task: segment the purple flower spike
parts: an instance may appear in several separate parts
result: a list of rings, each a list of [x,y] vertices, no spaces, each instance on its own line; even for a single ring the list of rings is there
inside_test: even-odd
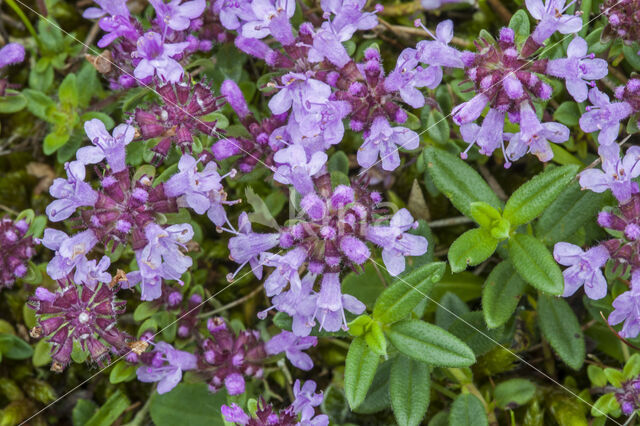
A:
[[[295,366],[300,369],[307,371],[313,367],[313,362],[310,356],[304,353],[303,351],[317,345],[317,337],[313,336],[301,337],[297,336],[293,333],[285,330],[273,337],[265,344],[265,349],[268,355],[274,355],[285,352],[287,359]]]
[[[587,54],[588,46],[585,40],[577,36],[569,45],[567,51],[568,58],[555,59],[548,62],[547,69],[547,73],[554,76],[565,79],[567,88],[572,97],[578,102],[584,102],[588,96],[588,85],[586,81],[598,80],[604,78],[608,73],[608,65],[606,61],[598,58],[594,59],[595,54]]]
[[[314,190],[312,177],[321,171],[328,158],[326,153],[322,152],[316,152],[308,158],[303,147],[299,145],[295,144],[284,149],[278,150],[274,156],[274,161],[279,164],[278,168],[274,175],[274,179],[279,182],[285,184],[292,184],[303,196]]]
[[[598,149],[602,159],[602,171],[597,169],[590,169],[583,171],[580,175],[580,184],[583,189],[588,189],[595,192],[600,193],[610,189],[620,203],[625,203],[631,198],[632,194],[640,192],[639,184],[632,179],[640,176],[640,147],[634,146],[628,149],[623,159],[620,159],[620,148],[616,143],[609,145],[603,145]]]
[[[149,366],[141,366],[136,370],[137,376],[139,381],[147,383],[152,382],[158,382],[157,388],[158,394],[163,394],[172,390],[181,381],[183,371],[197,369],[197,360],[196,356],[187,352],[178,350],[166,342],[158,342],[155,346],[153,351],[145,354],[153,354],[152,361]]]
[[[313,417],[315,411],[314,407],[319,406],[323,401],[324,397],[322,392],[316,393],[317,383],[312,380],[307,380],[303,385],[300,380],[296,380],[293,389],[293,393],[295,398],[291,406],[294,412],[302,415],[303,419]],[[310,423],[310,426],[316,426],[320,424],[319,423]]]
[[[148,32],[140,37],[137,42],[137,51],[133,53],[141,59],[134,71],[134,75],[137,79],[144,80],[157,74],[161,78],[166,81],[174,83],[178,82],[182,78],[183,72],[183,68],[173,57],[179,55],[189,46],[189,42],[173,43],[164,43],[160,34],[153,32]]]
[[[252,0],[251,7],[256,19],[245,23],[242,28],[242,33],[243,37],[261,39],[269,35],[273,36],[277,40],[284,45],[291,45],[295,41],[289,19],[295,14],[295,2],[288,0]]]
[[[619,295],[612,303],[614,310],[608,317],[609,324],[614,325],[625,322],[619,334],[625,338],[636,338],[640,332],[640,270],[636,269],[632,274],[631,284],[631,289]]]
[[[0,49],[0,69],[6,66],[13,64],[19,63],[23,61],[25,56],[25,52],[24,48],[21,44],[15,43],[9,43]]]
[[[114,173],[120,172],[126,168],[125,160],[126,156],[126,152],[125,148],[133,139],[135,135],[135,131],[134,127],[128,124],[119,124],[113,131],[113,136],[108,133],[102,121],[98,119],[92,119],[84,123],[85,132],[95,147],[81,147],[76,154],[77,159],[83,164],[95,164],[105,159]]]
[[[165,24],[169,28],[176,31],[183,31],[188,29],[192,19],[198,18],[204,11],[206,4],[206,0],[194,0],[183,2],[180,0],[172,0],[168,3],[164,3],[164,0],[149,0],[156,12],[158,23],[164,28]]]
[[[552,35],[557,31],[564,34],[578,33],[582,27],[582,20],[579,16],[562,14],[576,1],[572,1],[565,6],[566,0],[546,0],[544,4],[542,0],[525,0],[526,7],[534,18],[539,21],[538,25],[531,36],[534,41],[541,45]]]
[[[372,124],[371,129],[362,146],[358,149],[357,156],[358,164],[363,167],[368,168],[372,167],[380,157],[383,170],[391,171],[396,169],[400,164],[400,158],[398,150],[401,148],[412,150],[418,148],[419,144],[419,137],[415,131],[402,127],[398,127],[392,128],[384,117],[377,117]]]
[[[539,160],[544,162],[549,161],[553,158],[553,152],[549,142],[558,143],[563,143],[569,139],[570,131],[566,126],[555,122],[541,123],[537,117],[536,113],[528,102],[523,102],[521,106],[520,115],[520,131],[512,136],[506,151],[507,158],[511,161],[515,161],[522,157],[528,152],[537,156]]]
[[[67,219],[74,213],[77,208],[84,206],[94,206],[98,199],[98,193],[92,189],[88,183],[84,182],[85,174],[85,167],[80,161],[74,161],[69,163],[65,163],[65,168],[68,176],[67,180],[60,178],[55,179],[49,190],[50,194],[57,199],[50,203],[46,209],[46,213],[49,219],[53,222],[58,222]]]
[[[563,272],[565,288],[564,289],[563,297],[568,297],[574,294],[580,287],[584,285],[584,289],[587,296],[594,300],[600,299],[606,296],[607,290],[607,283],[601,269],[606,263],[609,258],[609,251],[603,246],[597,246],[592,248],[585,252],[579,247],[570,243],[560,242],[555,244],[553,254],[556,261],[565,266],[570,266]]]
[[[405,256],[419,256],[426,253],[428,246],[428,242],[424,237],[407,233],[410,229],[415,229],[417,224],[407,209],[403,208],[394,214],[388,226],[369,226],[367,232],[367,239],[383,248],[382,255],[383,260],[389,272],[392,276],[396,276],[405,270]]]
[[[590,133],[599,131],[598,142],[602,145],[608,145],[614,142],[618,135],[621,121],[633,113],[633,109],[629,103],[625,102],[615,102],[611,103],[608,96],[596,88],[589,90],[589,99],[594,106],[587,107],[587,111],[583,114],[579,121],[581,129],[585,132]]]

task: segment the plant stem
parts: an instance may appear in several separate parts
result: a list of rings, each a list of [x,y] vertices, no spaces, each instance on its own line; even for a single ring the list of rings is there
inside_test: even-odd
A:
[[[35,29],[22,10],[16,3],[14,0],[5,0],[9,7],[14,10],[14,11],[18,16],[21,20],[30,34],[32,35],[40,49],[41,44],[40,40]]]

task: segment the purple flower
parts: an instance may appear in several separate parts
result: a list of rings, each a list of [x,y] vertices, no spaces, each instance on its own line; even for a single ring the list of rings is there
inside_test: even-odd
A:
[[[12,64],[19,63],[23,61],[25,56],[25,52],[24,48],[21,44],[15,43],[9,43],[0,49],[0,69]]]
[[[526,6],[533,18],[540,21],[531,36],[533,40],[542,45],[551,35],[557,31],[564,34],[578,33],[582,27],[582,20],[579,16],[562,14],[576,1],[571,2],[565,6],[566,0],[546,0],[544,4],[542,0],[525,0]]]
[[[187,1],[183,3],[182,0],[172,0],[168,3],[164,3],[164,0],[149,0],[156,12],[158,23],[164,28],[165,24],[169,28],[176,31],[183,31],[188,29],[192,19],[198,18],[204,11],[206,4],[206,0],[195,0]]]
[[[615,102],[611,103],[608,96],[596,88],[589,90],[589,99],[593,105],[586,108],[587,110],[582,116],[579,121],[581,129],[585,132],[590,133],[600,131],[598,138],[598,142],[602,145],[608,145],[614,142],[618,135],[621,121],[632,114],[633,110],[630,104],[626,102]]]
[[[242,28],[242,33],[243,37],[261,39],[271,34],[277,40],[284,45],[290,45],[294,43],[294,38],[291,25],[289,20],[295,12],[295,2],[288,0],[252,0],[251,7],[256,19],[245,23]]]
[[[535,111],[528,102],[522,102],[520,112],[520,131],[512,136],[506,151],[507,158],[511,161],[515,161],[522,157],[529,152],[537,156],[540,161],[546,162],[553,158],[553,154],[549,142],[558,143],[562,143],[568,140],[570,133],[569,128],[557,122],[541,123],[537,117]]]
[[[243,22],[254,21],[257,19],[251,7],[251,1],[247,0],[216,0],[213,7],[214,12],[218,14],[222,25],[227,29],[232,30],[236,30],[240,28]]]
[[[458,3],[465,3],[468,1],[466,0],[421,0],[421,5],[423,9],[427,10],[431,10],[438,9],[442,7],[447,4]]]
[[[77,283],[81,283],[94,290],[99,282],[106,283],[110,283],[112,277],[107,271],[110,265],[110,260],[107,256],[103,256],[99,263],[95,260],[90,260],[82,262],[77,266],[74,276],[74,281]]]
[[[46,213],[49,219],[53,222],[58,222],[67,219],[74,213],[77,208],[84,206],[94,206],[98,199],[98,193],[92,189],[88,183],[84,182],[85,174],[85,167],[80,161],[75,161],[68,163],[64,163],[68,178],[66,180],[61,178],[56,178],[49,190],[50,194],[57,199],[50,203],[46,209]]]
[[[313,319],[313,315],[315,310],[317,295],[312,289],[317,275],[309,273],[302,278],[300,288],[293,286],[288,290],[281,293],[273,297],[272,302],[273,306],[257,314],[260,319],[265,319],[268,311],[272,309],[287,313],[293,319],[292,326],[293,335],[304,337],[309,335],[314,324]]]
[[[635,338],[640,332],[640,291],[638,290],[640,283],[640,270],[636,269],[632,274],[631,284],[631,289],[619,295],[612,303],[614,309],[608,317],[609,324],[614,325],[618,324],[624,321],[624,324],[619,334],[625,338]]]
[[[284,184],[291,184],[303,195],[304,195],[314,190],[312,177],[321,171],[328,158],[324,152],[316,152],[311,155],[309,159],[303,147],[297,144],[293,144],[286,148],[276,152],[274,156],[274,161],[279,164],[274,176],[274,180]]]
[[[304,353],[303,351],[317,345],[317,337],[314,336],[300,337],[289,331],[283,330],[281,333],[273,337],[266,343],[265,348],[268,355],[275,355],[285,351],[287,359],[295,366],[300,369],[308,371],[313,367],[313,362],[310,356]]]
[[[316,301],[316,309],[314,313],[313,319],[317,318],[319,322],[319,331],[324,329],[330,332],[334,332],[343,328],[344,330],[348,329],[344,309],[350,312],[357,315],[361,314],[366,308],[364,304],[354,297],[348,294],[342,294],[341,289],[340,281],[338,273],[324,273],[319,294]]]
[[[392,128],[384,117],[380,116],[374,120],[369,133],[364,142],[358,150],[357,155],[358,164],[363,167],[368,168],[372,167],[380,156],[383,169],[389,171],[395,170],[400,164],[400,157],[398,151],[401,148],[412,150],[418,148],[419,144],[419,136],[413,131],[404,127],[398,127]]]
[[[463,159],[467,159],[467,153],[475,143],[479,146],[479,152],[484,155],[490,156],[494,150],[502,146],[504,141],[504,125],[505,113],[491,107],[483,121],[482,126],[479,126],[473,122],[464,124],[459,128],[463,139],[469,145],[461,155]]]
[[[182,284],[181,277],[192,264],[192,258],[183,253],[181,249],[185,249],[185,244],[190,241],[193,236],[193,230],[190,224],[179,224],[163,228],[152,222],[145,227],[145,236],[149,243],[140,250],[136,251],[136,259],[140,270],[127,273],[128,283],[125,288],[129,288],[141,283],[141,301],[154,300],[162,296],[161,279],[176,280]]]
[[[288,283],[293,287],[300,288],[301,282],[298,271],[306,259],[307,255],[306,251],[302,247],[298,247],[281,256],[276,254],[266,253],[262,254],[262,263],[267,266],[275,267],[276,268],[269,276],[264,283],[266,295],[270,297],[280,293]]]
[[[242,425],[248,424],[251,419],[243,410],[241,407],[234,403],[230,405],[232,406],[222,405],[221,412],[225,420],[225,421]]]
[[[126,0],[93,0],[100,7],[88,7],[83,13],[83,18],[88,19],[97,19],[107,15],[129,17],[129,11],[126,5]]]
[[[224,96],[228,103],[233,109],[239,117],[241,119],[242,119],[250,115],[251,113],[249,109],[245,98],[241,90],[237,84],[232,80],[226,79],[222,84],[220,88],[220,93]],[[232,1],[230,0],[223,0],[226,1]]]
[[[388,226],[368,226],[366,238],[370,241],[382,247],[382,257],[385,265],[391,275],[396,276],[405,270],[405,256],[420,256],[427,252],[428,244],[426,238],[419,236],[407,233],[410,229],[414,229],[419,225],[414,220],[408,210],[403,208],[396,212],[392,218]]]
[[[596,300],[606,296],[607,290],[607,283],[601,269],[606,263],[609,258],[609,251],[603,246],[597,246],[592,248],[585,252],[579,247],[570,243],[560,242],[555,244],[553,254],[556,261],[565,266],[570,266],[563,272],[565,288],[564,289],[563,297],[568,297],[574,294],[580,287],[584,285],[585,292],[589,298]]]
[[[311,138],[315,136],[321,136],[324,141],[324,148],[327,149],[332,145],[336,144],[342,141],[344,134],[344,127],[343,120],[351,111],[351,105],[345,101],[329,101],[320,105],[310,108],[300,123],[300,127],[299,131],[302,133],[301,137]],[[312,145],[310,148],[319,148]]]
[[[173,57],[179,55],[189,46],[189,42],[173,43],[164,43],[160,34],[151,31],[138,38],[137,45],[137,51],[133,54],[141,59],[134,70],[134,76],[138,79],[143,80],[152,77],[156,74],[165,81],[174,83],[179,81],[182,77],[183,73],[183,68]]]
[[[620,148],[616,143],[609,145],[603,145],[598,149],[602,159],[602,171],[597,169],[590,169],[583,171],[580,175],[580,184],[583,189],[588,189],[595,192],[600,193],[610,189],[619,202],[623,203],[627,201],[631,198],[632,194],[640,192],[639,184],[632,179],[640,176],[640,147],[634,146],[628,149],[623,159],[620,159]]]
[[[325,83],[308,77],[307,75],[300,73],[288,73],[281,78],[282,86],[277,94],[270,99],[268,105],[273,114],[282,114],[292,109],[296,121],[301,122],[308,112],[309,106],[320,105],[327,103],[331,94],[331,87]]]
[[[262,265],[259,261],[260,256],[278,244],[280,236],[276,233],[264,234],[252,232],[251,223],[246,212],[242,212],[238,220],[238,231],[234,237],[230,238],[228,245],[231,259],[240,265],[235,273],[228,278],[233,279],[238,272],[246,263],[250,264],[253,272],[259,280],[262,276]]]
[[[201,172],[198,171],[198,161],[188,154],[184,154],[181,158],[178,165],[179,171],[168,180],[165,185],[165,193],[172,197],[182,196],[178,203],[182,202],[194,210],[197,214],[203,214],[206,212],[211,221],[217,226],[222,226],[227,222],[227,218],[223,205],[234,203],[226,200],[226,195],[221,182],[224,177],[219,175],[216,164],[212,161],[207,163]],[[233,170],[230,174],[234,174]]]
[[[135,131],[134,127],[128,124],[119,124],[113,131],[113,136],[108,133],[103,122],[98,119],[93,119],[85,122],[84,126],[86,134],[95,146],[91,147],[84,147],[79,149],[76,154],[77,159],[83,164],[95,164],[105,159],[114,173],[120,172],[126,168],[125,160],[126,156],[126,152],[125,148],[133,139],[135,135]]]
[[[23,219],[14,222],[9,217],[5,217],[0,220],[0,288],[12,286],[16,279],[25,276],[28,270],[27,263],[31,257],[35,254],[33,237],[26,235],[30,225]]]
[[[415,108],[419,108],[423,107],[425,103],[424,96],[418,88],[425,87],[432,89],[436,88],[440,83],[442,79],[442,71],[441,67],[432,65],[425,69],[419,65],[418,56],[418,51],[414,49],[408,48],[403,50],[399,56],[395,69],[387,76],[384,82],[384,88],[391,92],[399,91],[400,95],[404,102]]]
[[[296,380],[293,389],[293,393],[295,398],[291,406],[294,412],[298,414],[302,414],[302,419],[309,419],[314,416],[315,412],[314,407],[318,406],[323,402],[324,396],[322,392],[315,393],[317,385],[315,381],[311,380],[307,380],[303,386],[301,380]],[[321,423],[313,422],[309,424],[318,425]]]
[[[437,25],[435,36],[423,26],[423,29],[435,40],[424,40],[419,42],[416,46],[419,57],[419,61],[425,64],[434,66],[456,68],[463,68],[464,65],[461,58],[461,53],[456,49],[448,45],[454,37],[453,26],[452,20],[444,20]],[[421,25],[420,21],[415,21],[416,24]]]
[[[598,58],[596,60],[594,54],[587,54],[588,46],[585,40],[577,36],[569,45],[567,51],[567,58],[554,59],[548,62],[547,69],[547,73],[554,76],[565,79],[567,88],[572,97],[578,102],[584,102],[588,96],[588,85],[586,81],[598,80],[605,77],[608,73],[608,65],[606,61]]]
[[[101,366],[109,363],[109,351],[123,356],[128,350],[127,343],[132,338],[116,328],[116,318],[125,311],[126,302],[114,299],[118,288],[111,288],[105,284],[100,284],[94,289],[84,286],[78,286],[66,279],[58,281],[59,287],[54,293],[40,286],[28,302],[28,306],[36,311],[38,325],[31,330],[31,335],[36,338],[46,336],[51,348],[53,362],[52,370],[60,373],[69,362],[75,341],[79,344],[81,349],[88,351],[91,360]]]
[[[47,264],[47,272],[50,277],[55,280],[63,279],[77,267],[79,267],[87,261],[86,255],[90,252],[98,241],[92,230],[87,230],[70,237],[64,232],[48,228],[44,232],[44,236],[41,241],[44,246],[55,251],[55,257]],[[82,277],[83,273],[79,272],[78,277]]]
[[[482,113],[484,109],[489,102],[489,98],[482,93],[478,93],[472,99],[457,106],[452,111],[452,119],[456,124],[461,125],[475,121]]]
[[[158,382],[157,388],[158,394],[163,394],[172,390],[181,380],[183,371],[197,369],[197,359],[194,355],[184,351],[177,350],[172,346],[165,342],[158,342],[154,348],[152,361],[151,365],[139,367],[136,371],[137,375],[139,381],[147,383],[152,382]]]

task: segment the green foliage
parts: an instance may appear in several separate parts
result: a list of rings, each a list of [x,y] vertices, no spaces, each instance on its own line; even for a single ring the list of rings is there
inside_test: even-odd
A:
[[[156,426],[167,426],[179,424],[186,424],[196,426],[224,426],[220,408],[226,401],[225,392],[221,391],[214,394],[209,391],[205,383],[196,383],[192,384],[182,383],[177,386],[171,392],[160,395],[156,393],[151,397],[150,410],[151,418]]]
[[[449,426],[467,426],[469,425],[480,426],[489,425],[487,415],[481,402],[477,397],[471,394],[465,394],[463,393],[458,396],[452,404],[449,416]]]
[[[557,354],[567,365],[576,370],[582,366],[585,358],[585,345],[584,336],[579,323],[573,311],[565,300],[545,295],[541,295],[538,299],[538,323],[545,338]]]
[[[348,403],[352,409],[358,407],[364,400],[375,375],[379,360],[379,355],[373,352],[362,337],[356,337],[350,344],[349,349],[345,363],[345,392]]]
[[[412,359],[399,354],[393,361],[389,382],[389,389],[391,400],[391,405],[398,425],[402,426],[419,425],[426,412],[429,405],[430,395],[430,376],[429,365]]]
[[[496,328],[506,323],[513,314],[526,287],[526,283],[515,270],[510,262],[506,260],[497,265],[488,276],[483,288],[482,299],[482,307],[485,321],[490,328]]]
[[[536,391],[536,386],[529,380],[519,378],[515,378],[500,383],[495,387],[494,394],[496,405],[500,408],[505,409],[509,408],[512,409],[518,406],[527,404],[534,396]]]
[[[525,281],[541,291],[551,294],[558,295],[562,293],[564,286],[564,282],[562,274],[559,267],[546,247],[538,240],[526,234],[516,234],[509,240],[508,249],[510,259],[514,267],[519,274]]]
[[[472,365],[475,361],[475,356],[473,352],[466,344],[450,333],[436,326],[420,320],[406,320],[394,324],[386,330],[390,342],[403,354],[416,360],[436,366],[453,367],[462,367]]]
[[[496,249],[498,244],[498,240],[492,237],[489,231],[484,228],[478,228],[467,231],[454,241],[449,250],[448,255],[450,265],[453,272],[459,272],[463,270],[468,266],[474,266],[480,264],[492,255]]]

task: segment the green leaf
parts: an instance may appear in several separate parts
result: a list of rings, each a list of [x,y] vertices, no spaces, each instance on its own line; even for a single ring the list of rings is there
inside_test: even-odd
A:
[[[607,385],[607,378],[602,368],[599,367],[592,364],[587,366],[587,374],[593,386],[598,387],[603,387]]]
[[[444,273],[445,269],[445,262],[434,262],[417,268],[402,276],[389,287],[381,293],[375,304],[373,311],[373,315],[374,319],[384,324],[388,324],[404,318],[414,309],[417,304],[425,298],[436,283],[440,280]]]
[[[543,334],[557,354],[567,365],[576,370],[582,366],[585,358],[585,345],[584,336],[579,323],[572,309],[564,299],[556,298],[541,294],[538,299],[538,323]]]
[[[432,147],[427,147],[424,151],[424,157],[428,171],[436,186],[451,202],[455,207],[467,217],[471,217],[471,203],[482,201],[487,203],[496,208],[502,208],[502,203],[488,185],[474,169],[458,157],[445,151]]]
[[[384,269],[379,268],[379,273],[376,269],[374,264],[369,262],[364,265],[364,271],[360,273],[352,272],[346,275],[342,281],[342,291],[355,297],[367,306],[371,311],[379,296],[386,288],[380,277],[381,274],[385,280],[391,278]]]
[[[26,342],[13,334],[0,333],[0,352],[4,358],[20,360],[31,358],[34,352],[30,345]]]
[[[504,409],[513,409],[519,406],[524,405],[530,401],[534,397],[536,390],[535,384],[528,380],[520,378],[514,378],[501,383],[496,386],[494,392],[494,396],[498,407]]]
[[[110,373],[109,379],[112,384],[115,384],[129,381],[136,377],[136,369],[139,368],[135,365],[131,365],[126,362],[118,362],[113,368]]]
[[[354,411],[358,413],[369,414],[378,412],[390,406],[389,389],[389,381],[392,364],[392,360],[387,360],[381,364],[377,370],[369,390],[365,399]]]
[[[489,329],[484,320],[482,312],[478,311],[474,311],[462,315],[453,322],[448,331],[457,337],[472,349],[474,353],[477,357],[484,355],[498,345],[503,338],[504,328],[500,327],[495,329]]]
[[[392,408],[398,425],[403,426],[416,426],[420,424],[428,408],[430,399],[430,374],[429,365],[412,359],[399,354],[392,362],[389,384],[389,389]]]
[[[503,261],[495,267],[488,276],[483,288],[482,299],[482,308],[485,320],[489,328],[496,328],[506,323],[513,314],[526,287],[526,283],[520,276],[509,261]]]
[[[601,396],[593,405],[591,409],[591,415],[596,417],[605,416],[621,408],[616,398],[614,393],[608,393]]]
[[[379,322],[371,322],[370,326],[364,335],[365,340],[370,349],[380,356],[387,356],[387,343],[381,326]]]
[[[51,155],[65,144],[69,139],[71,135],[63,130],[65,129],[61,129],[55,130],[48,134],[47,134],[43,142],[43,152],[47,155]]]
[[[159,310],[160,305],[150,302],[143,302],[137,306],[135,310],[133,315],[134,321],[138,322],[146,319],[150,317]]]
[[[380,357],[370,349],[362,337],[357,337],[351,343],[347,355],[345,363],[345,393],[350,406],[353,409],[359,406],[364,400],[375,375],[378,365]]]
[[[0,113],[5,114],[9,114],[17,112],[21,110],[27,106],[27,98],[21,93],[17,91],[8,88],[5,92],[5,96],[0,97]]]
[[[84,399],[79,399],[74,407],[72,411],[72,422],[73,426],[84,426],[95,412],[98,408],[97,404],[90,400]]]
[[[58,96],[62,104],[66,104],[70,105],[74,108],[78,106],[78,94],[76,82],[76,78],[75,74],[68,74],[61,83],[58,90]]]
[[[50,344],[43,339],[38,342],[35,347],[34,352],[32,359],[32,362],[35,367],[42,367],[47,365],[51,362],[50,349]]]
[[[493,237],[486,228],[475,228],[464,233],[453,242],[448,251],[448,258],[452,272],[456,273],[464,270],[469,266],[474,266],[480,264],[491,256],[495,251],[499,241]]]
[[[426,131],[429,136],[436,142],[440,144],[445,144],[449,140],[450,134],[450,129],[447,121],[445,117],[441,112],[436,109],[432,109],[429,113],[426,125]]]
[[[45,121],[48,121],[48,111],[53,108],[57,108],[55,102],[43,92],[36,90],[29,89],[25,89],[22,93],[26,96],[28,102],[27,105],[28,110],[37,117]]]
[[[329,172],[337,171],[342,173],[348,176],[349,170],[349,160],[346,154],[342,151],[337,151],[330,157],[327,164],[327,168]]]
[[[597,214],[601,209],[604,203],[607,198],[607,194],[594,192],[582,189],[577,181],[568,186],[548,208],[544,212],[535,225],[536,237],[549,246],[561,241],[565,241],[571,237],[584,225],[595,220]]]
[[[635,353],[628,359],[623,369],[623,374],[624,378],[628,380],[634,378],[640,374],[640,354]]]
[[[387,335],[392,344],[402,353],[416,360],[426,362],[433,366],[454,367],[464,367],[475,363],[475,355],[469,347],[459,339],[450,333],[436,326],[420,320],[407,320],[392,325],[387,331]]]
[[[613,368],[604,368],[604,374],[609,382],[615,387],[620,388],[625,379],[625,377],[621,371],[617,369]]]
[[[640,45],[634,42],[632,45],[623,44],[622,51],[627,62],[630,65],[637,71],[640,71],[640,55],[638,55],[638,51],[640,51]]]
[[[538,289],[549,294],[558,295],[562,294],[564,286],[564,281],[561,270],[546,247],[539,241],[535,238],[525,234],[515,234],[509,239],[508,250],[511,261],[513,265],[522,278],[527,282]]]
[[[501,215],[499,211],[492,206],[484,202],[475,202],[471,204],[470,212],[471,214],[471,218],[479,225],[484,228],[491,228],[494,221],[498,221],[501,220]]]
[[[516,40],[518,44],[523,43],[530,34],[530,25],[529,18],[527,14],[524,10],[520,9],[512,16],[508,26],[510,29],[514,30],[516,36]]]
[[[87,421],[86,426],[110,426],[115,422],[130,404],[130,400],[125,394],[118,390],[98,409],[98,411]]]
[[[554,120],[559,122],[567,126],[572,127],[577,126],[581,115],[579,108],[577,103],[572,101],[566,101],[561,104],[555,111],[553,116]]]
[[[482,403],[476,396],[467,393],[459,395],[452,404],[449,416],[449,426],[467,426],[471,425],[476,426],[488,426],[488,419]]]
[[[211,393],[205,383],[199,383],[191,384],[181,383],[169,392],[161,395],[154,392],[150,404],[150,415],[155,426],[173,426],[178,425],[201,426],[223,426],[224,422],[221,413],[221,406],[228,403],[224,392]]]
[[[578,166],[572,165],[553,168],[549,168],[528,181],[515,191],[507,202],[502,216],[511,223],[513,227],[529,222],[541,214],[557,197],[571,181],[578,171]]]
[[[448,329],[461,315],[468,314],[470,310],[464,301],[452,292],[447,292],[440,300],[435,315],[435,324],[444,329]]]

